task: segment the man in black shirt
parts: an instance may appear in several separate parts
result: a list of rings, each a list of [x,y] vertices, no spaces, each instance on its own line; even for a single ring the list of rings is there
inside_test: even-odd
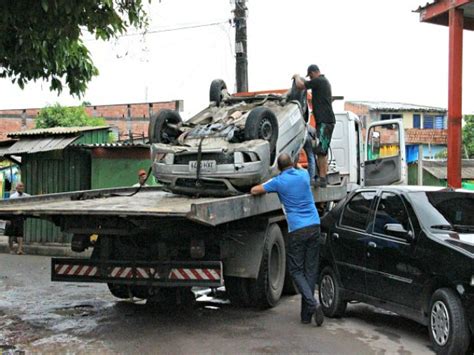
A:
[[[331,139],[335,124],[335,116],[332,107],[332,94],[331,85],[324,75],[320,73],[319,67],[313,64],[308,67],[307,74],[310,80],[305,80],[296,73],[293,78],[298,89],[303,90],[304,88],[312,90],[312,108],[316,123],[317,134],[319,141],[316,151],[319,173],[319,178],[317,182],[317,186],[326,187],[327,183],[326,177],[328,168],[327,154],[330,146]]]

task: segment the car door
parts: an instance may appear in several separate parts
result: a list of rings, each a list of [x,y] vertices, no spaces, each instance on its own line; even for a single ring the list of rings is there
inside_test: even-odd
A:
[[[368,127],[367,131],[365,155],[364,163],[361,172],[362,177],[361,182],[362,186],[376,186],[396,184],[406,184],[407,180],[407,172],[405,152],[405,143],[403,123],[401,119],[394,119],[390,120],[386,120],[373,123]]]
[[[407,306],[414,306],[418,295],[423,291],[417,281],[422,272],[419,263],[415,255],[416,247],[416,241],[414,237],[413,225],[410,216],[406,207],[407,202],[402,196],[394,192],[382,191],[376,202],[376,210],[372,221],[368,224],[369,237],[367,241],[366,264],[366,272],[367,294],[380,299],[393,302]],[[407,233],[401,232],[394,233],[386,229],[386,224],[400,224]]]
[[[367,235],[366,230],[369,219],[370,213],[376,194],[376,190],[363,190],[354,194],[345,205],[342,211],[339,221],[331,231],[329,236],[331,244],[331,248],[335,262],[343,287],[347,289],[362,293],[365,291],[365,272],[364,268],[365,260],[365,254]]]

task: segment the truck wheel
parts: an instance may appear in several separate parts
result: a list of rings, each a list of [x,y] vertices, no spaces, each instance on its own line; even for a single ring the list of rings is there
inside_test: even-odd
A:
[[[309,114],[309,112],[307,100],[307,91],[306,89],[302,90],[298,90],[298,89],[294,80],[293,81],[292,87],[289,94],[288,95],[288,100],[292,101],[295,100],[299,102],[301,106],[303,116],[305,120],[305,122],[308,122]]]
[[[168,124],[178,124],[182,122],[181,116],[175,110],[164,109],[155,114],[151,117],[148,129],[148,135],[150,143],[161,143],[168,144],[174,141],[178,137],[179,133],[176,129],[169,127]]]
[[[459,298],[453,290],[446,288],[436,290],[431,299],[429,317],[429,333],[432,344],[437,354],[465,354],[469,346],[470,338],[470,333],[464,309]]]
[[[342,297],[340,286],[339,282],[332,267],[326,266],[323,270],[320,275],[319,284],[319,296],[324,314],[329,317],[334,318],[341,317],[344,313],[346,309],[347,303]]]
[[[109,290],[114,297],[121,299],[126,299],[130,298],[129,288],[125,285],[111,283],[107,283]]]
[[[224,95],[222,91],[227,89],[225,82],[221,79],[216,79],[211,82],[210,89],[209,98],[210,102],[215,102],[217,107],[221,105],[219,104],[223,101]]]
[[[274,113],[268,108],[260,106],[253,109],[249,114],[246,120],[244,131],[246,140],[261,139],[268,141],[270,145],[271,159],[272,163],[274,160],[279,127],[278,126],[278,121]]]
[[[282,294],[285,278],[286,261],[285,244],[281,230],[277,224],[272,224],[268,229],[266,236],[261,264],[257,280],[249,280],[249,287],[251,298],[253,305],[263,308],[270,308],[275,306],[278,302]]]
[[[249,293],[248,288],[248,280],[244,278],[236,277],[225,277],[225,287],[227,296],[233,305],[247,307],[251,305]]]

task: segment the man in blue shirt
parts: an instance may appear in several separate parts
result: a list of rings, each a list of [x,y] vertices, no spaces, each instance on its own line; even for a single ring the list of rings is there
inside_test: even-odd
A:
[[[315,298],[314,293],[318,274],[319,252],[320,220],[315,205],[310,185],[310,177],[306,169],[295,168],[291,157],[287,154],[283,154],[278,157],[278,167],[281,173],[277,176],[261,185],[254,186],[251,190],[252,195],[276,192],[282,204],[287,221],[289,230],[288,239],[287,262],[289,271],[302,297],[301,310],[301,321],[306,324],[310,322],[314,313],[316,325],[320,326],[324,320],[321,306]]]

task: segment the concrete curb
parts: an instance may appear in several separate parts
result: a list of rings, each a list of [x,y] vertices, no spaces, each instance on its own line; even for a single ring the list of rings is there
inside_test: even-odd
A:
[[[24,245],[23,249],[25,255],[37,255],[57,257],[89,258],[92,252],[91,248],[82,253],[77,253],[72,251],[69,244],[53,243],[30,243]],[[0,235],[0,253],[9,253],[8,240],[7,236]]]

